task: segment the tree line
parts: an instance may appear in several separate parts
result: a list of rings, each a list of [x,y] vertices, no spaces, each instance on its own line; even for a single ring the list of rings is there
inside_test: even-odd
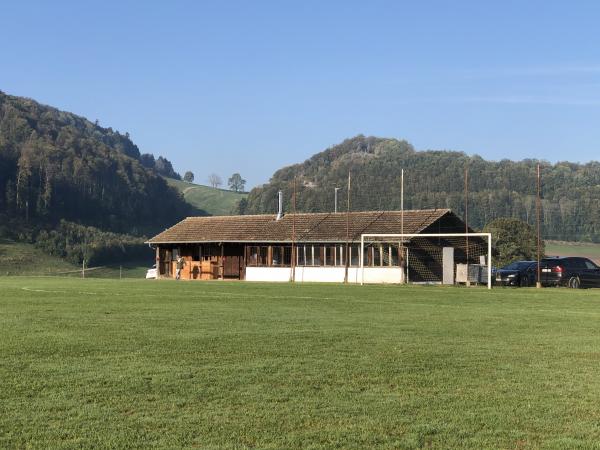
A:
[[[468,217],[470,226],[480,229],[497,218],[512,217],[533,225],[536,220],[536,174],[538,162],[542,167],[542,210],[543,234],[546,239],[600,241],[600,162],[581,164],[566,162],[552,163],[530,159],[518,161],[503,160],[498,162],[484,160],[479,156],[469,156],[462,152],[444,151],[417,151],[406,141],[361,136],[357,136],[319,153],[302,163],[280,169],[273,176],[270,182],[251,191],[246,202],[240,202],[239,213],[273,213],[277,207],[277,190],[286,191],[286,210],[291,211],[291,200],[295,179],[296,210],[305,212],[334,211],[334,189],[338,187],[338,211],[346,211],[348,174],[351,173],[350,210],[400,210],[400,171],[404,168],[404,205],[406,209],[450,208],[462,217],[465,212],[465,167],[469,173]]]

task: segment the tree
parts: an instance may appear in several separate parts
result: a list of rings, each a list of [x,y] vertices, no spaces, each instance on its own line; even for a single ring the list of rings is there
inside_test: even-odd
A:
[[[242,215],[246,214],[248,203],[246,198],[242,198],[237,204],[234,211],[234,214]]]
[[[212,187],[217,188],[221,185],[222,185],[222,180],[220,176],[214,173],[213,172],[210,176],[209,174],[208,181],[209,183]]]
[[[495,250],[494,260],[496,265],[501,267],[518,260],[537,260],[537,236],[534,228],[519,219],[507,218],[499,218],[491,222],[485,226],[483,231],[492,233],[492,244]],[[542,240],[541,245],[541,255],[544,256],[544,244]]]
[[[140,155],[140,161],[142,165],[143,166],[150,169],[154,169],[156,163],[155,158],[153,154],[146,154],[148,153]]]
[[[156,172],[162,175],[167,177],[176,179],[181,180],[180,175],[174,171],[172,164],[169,160],[161,156],[159,156],[155,163],[155,168]]]
[[[234,173],[228,180],[228,184],[231,190],[238,192],[243,191],[245,186],[246,180],[242,179],[241,175],[238,173]]]
[[[194,181],[194,174],[190,171],[186,171],[183,178],[184,181],[191,183]]]

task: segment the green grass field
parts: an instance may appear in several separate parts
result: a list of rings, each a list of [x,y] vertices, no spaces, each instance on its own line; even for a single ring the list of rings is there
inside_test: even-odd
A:
[[[262,284],[235,282],[196,282],[0,277],[0,448],[151,448],[535,448],[600,448],[600,294],[599,290],[533,289],[498,289],[422,287]]]
[[[589,258],[599,263],[600,263],[600,244],[592,243],[583,243],[559,241],[546,241],[545,246],[547,255],[554,256],[580,256]]]
[[[184,199],[193,206],[206,212],[211,215],[231,215],[238,202],[242,199],[247,197],[248,193],[239,193],[228,190],[214,188],[207,186],[190,183],[169,178],[165,178],[169,185],[176,187],[179,191],[183,193]]]

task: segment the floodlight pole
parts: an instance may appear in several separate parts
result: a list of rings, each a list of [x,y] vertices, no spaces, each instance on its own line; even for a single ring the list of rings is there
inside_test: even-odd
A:
[[[465,187],[464,185],[465,203],[465,223],[466,243],[466,247],[465,249],[466,253],[466,269],[467,273],[466,280],[466,285],[470,287],[469,272],[469,237],[468,214],[468,167],[469,166],[465,167],[464,179]]]
[[[295,282],[296,265],[297,253],[295,224],[296,216],[296,176],[294,176],[293,185],[292,208],[293,212],[292,217],[292,225],[291,260],[291,267],[290,280],[292,283]]]
[[[542,288],[541,279],[541,228],[540,224],[541,218],[541,182],[540,165],[538,162],[537,167],[537,197],[536,201],[537,219],[537,275],[536,288]]]
[[[344,283],[348,283],[349,279],[350,250],[349,243],[349,225],[350,203],[351,181],[351,172],[349,169],[348,175],[347,198],[346,224],[346,259],[344,279]]]
[[[406,282],[405,278],[404,267],[405,267],[404,260],[404,247],[403,243],[404,239],[403,234],[404,236],[404,169],[401,169],[401,234],[402,236],[400,246],[399,259],[402,269],[402,282],[404,283]]]

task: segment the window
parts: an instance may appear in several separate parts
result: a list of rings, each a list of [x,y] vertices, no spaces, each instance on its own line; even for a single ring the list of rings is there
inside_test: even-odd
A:
[[[591,269],[593,270],[598,269],[598,265],[597,267],[592,261],[586,260],[585,259],[585,264],[587,268],[587,269]]]
[[[248,251],[248,259],[247,264],[250,266],[257,266],[258,264],[258,259],[259,247],[251,246]]]
[[[350,266],[360,266],[360,252],[359,245],[354,245],[354,244],[349,247],[350,259]]]
[[[399,249],[397,245],[392,245],[390,246],[391,250],[391,266],[399,266]]]
[[[323,262],[323,247],[317,245],[313,245],[312,247],[313,251],[313,265],[316,266],[321,266]]]
[[[343,266],[345,265],[344,254],[344,246],[342,245],[338,245],[340,246],[336,246],[336,258],[335,265],[338,266]]]
[[[275,266],[279,266],[283,265],[283,247],[279,246],[273,246],[272,249],[272,265]]]
[[[272,265],[275,266],[287,266],[287,267],[291,266],[291,247],[285,246],[272,246]]]
[[[264,246],[260,246],[259,261],[259,265],[263,266],[267,266],[268,264],[268,247]]]
[[[306,246],[304,245],[298,245],[296,249],[296,265],[301,266],[306,266]]]
[[[250,246],[248,249],[247,259],[248,257],[247,266],[266,266],[268,263],[268,246]]]
[[[373,254],[372,265],[375,266],[379,266],[383,265],[382,262],[382,246],[377,244],[375,244],[373,248]]]
[[[325,246],[325,258],[324,265],[329,266],[335,266],[336,262],[335,254],[336,252],[336,248],[335,246],[327,245],[329,246]]]
[[[283,265],[289,267],[291,266],[292,256],[292,250],[290,246],[282,247],[283,251]]]

